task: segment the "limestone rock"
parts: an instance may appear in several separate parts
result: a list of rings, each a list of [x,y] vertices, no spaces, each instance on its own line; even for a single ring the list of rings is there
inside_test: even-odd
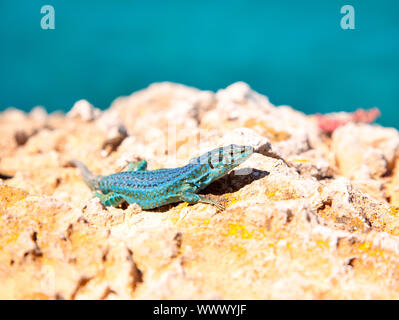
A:
[[[273,106],[267,97],[253,91],[247,84],[240,82],[214,93],[165,82],[115,100],[109,109],[101,112],[84,100],[78,101],[66,116],[60,113],[48,114],[39,107],[27,114],[14,108],[0,113],[0,299],[294,299],[399,299],[399,199],[399,135],[397,130],[374,125],[349,123],[336,129],[331,137],[321,133],[316,120],[287,106]],[[147,160],[149,170],[185,165],[192,158],[213,148],[231,143],[252,145],[257,152],[227,175],[214,182],[200,193],[224,203],[224,210],[202,203],[191,205],[180,203],[144,211],[136,204],[105,208],[83,182],[77,170],[68,164],[71,159],[82,160],[95,174],[109,174],[122,170],[127,161]]]
[[[100,115],[101,111],[92,105],[86,100],[82,99],[82,100],[77,101],[73,106],[71,110],[67,113],[67,116],[71,118],[79,118],[83,120],[84,121],[91,121],[95,119]]]
[[[255,151],[264,155],[279,159],[282,159],[281,152],[277,149],[272,147],[271,143],[266,137],[262,137],[254,131],[250,129],[246,128],[238,128],[225,135],[222,139],[222,145],[236,144],[239,145],[248,145],[254,147]]]
[[[386,173],[388,169],[392,168],[395,159],[399,149],[399,134],[394,128],[386,128],[364,124],[347,124],[334,131],[332,138],[332,148],[335,153],[340,170],[344,175],[349,177],[360,168],[361,164],[366,164],[370,170],[370,174],[376,176],[381,176]]]

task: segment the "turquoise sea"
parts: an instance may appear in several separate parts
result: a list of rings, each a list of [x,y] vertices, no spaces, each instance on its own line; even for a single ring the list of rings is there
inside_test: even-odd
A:
[[[158,81],[171,81],[213,91],[237,81],[245,81],[255,90],[268,96],[273,104],[287,104],[308,113],[339,111],[352,111],[358,108],[379,107],[383,114],[378,123],[399,128],[399,1],[387,0],[370,1],[364,0],[325,0],[319,1],[280,0],[178,1],[170,0],[128,1],[116,0],[112,1],[0,0],[0,111],[12,105],[27,111],[37,105],[44,105],[49,111],[69,109],[76,100],[85,98],[99,108],[107,108],[116,97],[129,94]],[[355,30],[343,30],[339,24],[343,15],[339,10],[348,3],[355,8]],[[55,10],[55,30],[43,30],[39,24],[43,16],[39,11],[43,5],[52,5]]]

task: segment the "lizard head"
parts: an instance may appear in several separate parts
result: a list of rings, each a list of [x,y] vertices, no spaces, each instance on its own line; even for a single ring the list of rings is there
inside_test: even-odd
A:
[[[242,163],[251,156],[254,151],[254,147],[239,145],[232,144],[230,145],[214,149],[196,158],[191,159],[189,163],[197,164],[201,164],[206,166],[208,172],[216,178],[218,178],[222,176],[235,167]]]

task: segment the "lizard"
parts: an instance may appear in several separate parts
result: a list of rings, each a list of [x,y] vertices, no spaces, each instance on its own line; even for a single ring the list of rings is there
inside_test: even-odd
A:
[[[199,202],[211,204],[223,210],[223,205],[196,193],[214,181],[220,178],[250,157],[254,151],[254,147],[231,144],[227,146],[214,149],[198,157],[192,158],[187,165],[175,168],[170,168],[147,171],[147,162],[143,160],[135,162],[128,162],[127,170],[105,176],[101,175],[95,175],[81,162],[77,160],[69,161],[78,168],[85,183],[95,192],[94,196],[98,197],[103,205],[117,207],[124,202],[130,203],[136,203],[143,209],[153,209],[168,204],[184,201],[190,204],[195,204]]]

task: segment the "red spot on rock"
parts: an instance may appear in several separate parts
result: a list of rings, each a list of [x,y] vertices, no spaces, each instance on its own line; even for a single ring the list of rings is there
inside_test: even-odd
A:
[[[330,133],[339,127],[344,125],[350,122],[365,123],[370,123],[374,122],[376,118],[380,117],[380,110],[377,108],[373,108],[369,110],[359,109],[352,113],[332,113],[323,115],[321,114],[315,114],[319,127],[323,132]]]

